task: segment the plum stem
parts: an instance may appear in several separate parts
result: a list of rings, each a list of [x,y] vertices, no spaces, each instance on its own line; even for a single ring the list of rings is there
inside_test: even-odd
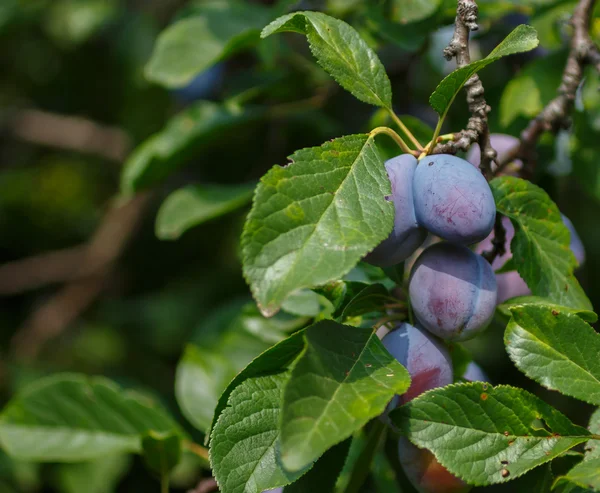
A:
[[[396,114],[392,109],[388,109],[389,112],[392,118],[398,126],[411,142],[416,146],[417,150],[423,150],[423,146]]]
[[[368,135],[375,136],[379,134],[384,134],[388,136],[393,139],[404,152],[413,155],[419,151],[412,151],[403,139],[392,129],[388,127],[382,127],[377,127],[372,130]]]

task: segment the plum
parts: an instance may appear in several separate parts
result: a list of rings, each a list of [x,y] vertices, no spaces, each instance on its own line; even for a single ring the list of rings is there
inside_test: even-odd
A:
[[[422,325],[432,333],[446,340],[462,341],[473,337],[487,326],[493,315],[496,304],[497,288],[495,274],[487,261],[464,246],[443,242],[432,245],[426,249],[417,260],[412,269],[409,281],[409,294],[414,314]]]
[[[406,403],[428,390],[448,385],[453,382],[453,372],[451,358],[447,350],[443,344],[425,330],[407,323],[402,323],[394,330],[383,337],[382,342],[386,348],[409,372],[411,379],[411,384],[407,392],[394,402],[392,406]]]
[[[498,290],[498,295],[497,302],[502,303],[508,299],[519,296],[524,296],[532,294],[530,290],[525,282],[516,271],[510,271],[496,274]],[[583,244],[572,223],[565,215],[561,214],[563,222],[570,232],[570,247],[579,265],[583,264],[585,260],[585,250]],[[501,268],[512,256],[510,249],[510,244],[514,236],[514,228],[509,218],[503,216],[502,223],[506,232],[506,245],[507,251],[502,255],[498,255],[492,263],[492,267],[495,271]],[[492,249],[492,239],[495,237],[493,231],[487,238],[476,246],[475,251],[480,253]]]
[[[423,242],[428,233],[418,225],[415,216],[413,201],[413,179],[417,165],[416,157],[408,154],[404,154],[386,161],[385,166],[391,183],[392,191],[391,199],[394,204],[395,213],[394,228],[389,237],[380,244],[369,254],[364,258],[367,262],[380,267],[388,267],[400,263],[411,255]]]
[[[490,139],[492,147],[497,151],[497,159],[499,162],[503,161],[514,148],[519,146],[520,142],[518,138],[507,134],[491,134]],[[469,150],[466,157],[467,160],[476,167],[479,167],[480,163],[480,148],[478,144],[474,144]],[[516,175],[522,168],[523,164],[521,160],[516,160],[504,169],[497,175]]]
[[[421,493],[467,493],[472,487],[463,481],[450,473],[447,469],[440,464],[432,453],[425,449],[420,449],[414,445],[406,437],[400,437],[398,444],[399,461],[408,479],[417,491]]]
[[[467,367],[465,371],[462,376],[462,378],[468,381],[473,382],[490,382],[488,377],[483,370],[478,364],[472,361],[467,365]]]
[[[486,238],[493,228],[496,212],[495,202],[489,185],[479,170],[463,159],[449,155],[432,155],[422,159],[416,169],[413,181],[413,189],[415,213],[418,224],[434,234],[448,241],[465,245],[473,244]]]

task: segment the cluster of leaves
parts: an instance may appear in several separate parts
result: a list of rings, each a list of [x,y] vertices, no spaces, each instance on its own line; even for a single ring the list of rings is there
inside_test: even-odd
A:
[[[207,448],[194,442],[196,431],[184,430],[157,399],[133,392],[104,379],[61,374],[39,380],[12,398],[0,416],[0,446],[14,461],[65,463],[60,480],[70,492],[93,474],[118,480],[124,472],[122,457],[138,453],[165,486],[174,469],[190,459],[211,468],[222,492],[260,491],[285,486],[285,491],[357,491],[371,472],[378,491],[395,491],[393,468],[381,445],[386,429],[376,420],[393,396],[405,392],[411,381],[405,369],[385,350],[373,330],[374,322],[386,317],[388,306],[399,303],[391,291],[404,280],[401,268],[383,272],[360,263],[360,259],[390,234],[394,209],[384,198],[391,190],[382,164],[391,151],[384,134],[399,136],[389,126],[399,120],[393,109],[391,81],[372,46],[384,40],[413,53],[426,41],[428,21],[454,18],[454,1],[405,2],[396,0],[385,8],[372,2],[329,2],[329,12],[350,18],[367,40],[345,22],[316,11],[284,14],[294,3],[280,0],[273,8],[247,2],[191,2],[160,36],[145,70],[146,78],[171,89],[182,88],[209,67],[253,47],[267,65],[290,49],[271,34],[289,31],[305,35],[320,67],[360,101],[380,108],[376,116],[385,122],[372,132],[344,136],[291,154],[289,165],[273,167],[260,181],[230,185],[192,184],[173,192],[162,204],[155,225],[157,237],[173,241],[194,226],[254,202],[242,235],[243,270],[259,309],[245,299],[230,302],[206,321],[185,350],[176,371],[175,396],[184,416],[204,437]],[[598,447],[600,415],[596,411],[586,430],[529,392],[513,387],[462,383],[427,393],[390,415],[396,427],[418,446],[428,448],[449,471],[477,486],[519,480],[530,491],[600,490]],[[600,337],[588,323],[597,321],[590,302],[573,274],[576,264],[557,206],[543,189],[518,178],[502,177],[490,182],[499,213],[509,217],[515,228],[510,269],[517,269],[535,296],[505,302],[498,311],[508,319],[504,342],[514,366],[540,385],[600,407]],[[195,101],[137,147],[125,164],[120,178],[123,196],[161,185],[193,157],[233,138],[237,132],[296,111],[289,102],[268,106],[260,99],[290,83],[290,78],[275,76],[238,88],[222,102]],[[436,131],[402,118],[419,140],[436,138],[458,93],[470,76],[504,56],[528,51],[538,46],[536,29],[520,25],[484,58],[450,73],[432,92],[429,103],[439,117]],[[544,92],[534,106],[520,104],[524,86],[540,91],[549,81],[540,79],[542,57],[527,66],[502,94],[500,117],[506,127],[533,113],[550,97]],[[590,174],[594,110],[578,113],[573,138],[583,176]],[[540,1],[532,22],[542,36],[561,47],[548,27],[572,5]],[[567,456],[581,461],[560,475],[541,465]],[[510,8],[490,2],[481,6],[482,20],[490,22]],[[320,90],[326,83],[321,71],[311,66],[306,77],[310,89]],[[594,94],[584,91],[581,104],[598,108]],[[457,345],[458,364],[464,366],[470,357]],[[586,442],[584,455],[572,450]],[[594,194],[595,180],[586,180]]]

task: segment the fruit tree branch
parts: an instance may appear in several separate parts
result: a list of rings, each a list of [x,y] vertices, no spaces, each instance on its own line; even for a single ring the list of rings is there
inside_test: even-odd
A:
[[[464,85],[467,92],[467,101],[471,116],[465,129],[455,134],[454,140],[437,144],[434,148],[433,153],[455,154],[459,150],[467,151],[473,143],[478,142],[481,150],[481,169],[488,180],[491,176],[491,165],[496,157],[496,152],[490,144],[487,114],[492,110],[485,100],[483,84],[477,75],[473,75]],[[459,68],[470,63],[469,38],[470,32],[478,30],[477,20],[478,14],[478,7],[475,0],[458,0],[454,34],[449,44],[444,51],[444,56],[449,60],[455,57]]]
[[[499,164],[497,171],[502,169],[508,164],[519,157],[526,165],[523,171],[528,175],[532,175],[536,163],[535,148],[538,140],[544,132],[549,131],[555,133],[564,128],[569,128],[571,123],[570,114],[574,105],[577,90],[582,81],[585,67],[592,64],[600,72],[600,51],[591,38],[589,33],[595,0],[580,0],[573,13],[571,24],[573,28],[573,34],[570,44],[570,50],[556,97],[546,105],[540,113],[532,120],[521,134],[520,145],[514,148]]]

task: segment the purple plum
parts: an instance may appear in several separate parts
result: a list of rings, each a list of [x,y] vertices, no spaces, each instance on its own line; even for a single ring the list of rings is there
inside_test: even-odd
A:
[[[413,200],[413,179],[417,165],[416,157],[408,154],[404,154],[386,161],[385,166],[391,183],[392,193],[390,200],[394,202],[395,213],[394,228],[389,237],[380,244],[369,254],[364,258],[367,262],[380,267],[388,267],[400,263],[411,255],[423,242],[428,233],[418,225],[415,216]]]
[[[462,341],[473,337],[487,326],[495,311],[497,291],[496,279],[493,270],[487,261],[464,246],[443,242],[432,245],[424,251],[413,266],[409,282],[409,294],[414,314],[422,325],[432,333],[446,340]]]
[[[510,271],[496,274],[498,290],[498,297],[497,302],[501,303],[513,297],[530,295],[531,291],[525,282],[516,271]],[[570,243],[570,247],[577,261],[580,266],[585,262],[585,250],[583,244],[572,223],[566,216],[561,214],[563,222],[570,232],[571,239]],[[502,255],[497,256],[492,263],[492,267],[494,271],[499,270],[512,256],[510,249],[510,244],[514,236],[514,228],[509,218],[503,216],[502,223],[506,232],[506,243],[507,251]],[[492,249],[492,241],[494,237],[493,231],[488,237],[476,246],[475,251],[480,253]]]
[[[415,213],[418,224],[432,233],[448,241],[465,245],[473,244],[486,238],[493,228],[496,212],[495,204],[489,185],[479,170],[463,159],[449,155],[432,155],[422,159],[416,169],[413,182],[413,188]]]
[[[520,142],[518,138],[507,134],[491,134],[490,139],[492,147],[497,151],[497,160],[502,162],[508,155],[515,147],[519,146]],[[478,168],[480,164],[480,148],[478,144],[474,144],[469,150],[466,159],[476,167]],[[522,168],[523,164],[521,160],[516,160],[497,174],[498,176],[507,175],[516,175]]]
[[[406,403],[428,390],[448,385],[453,382],[453,372],[451,358],[447,350],[443,344],[425,330],[403,322],[394,330],[383,337],[382,342],[386,348],[409,372],[411,379],[411,384],[407,392],[391,403],[392,407]]]
[[[447,469],[440,464],[432,453],[426,449],[420,449],[413,445],[406,437],[400,437],[398,445],[399,461],[408,479],[417,491],[421,493],[467,493],[472,487],[463,481],[450,473]]]
[[[462,376],[462,378],[468,381],[473,382],[490,382],[489,378],[478,364],[473,361],[471,361],[467,366],[465,371]]]

